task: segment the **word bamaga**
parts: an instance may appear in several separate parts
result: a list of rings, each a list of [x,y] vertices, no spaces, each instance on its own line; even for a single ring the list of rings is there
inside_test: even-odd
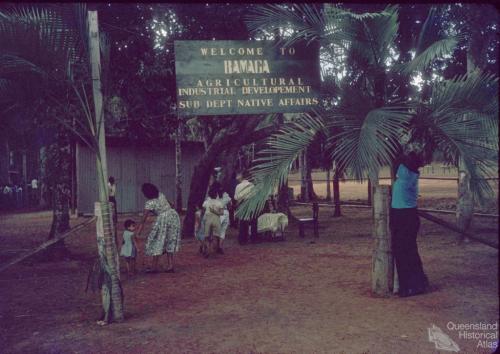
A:
[[[239,60],[224,60],[224,74],[231,74],[248,73],[257,74],[270,74],[269,64],[267,60],[255,60],[241,59]],[[244,48],[213,48],[200,48],[201,56],[235,56],[233,55],[259,56],[263,56],[263,48],[254,48],[250,47]]]

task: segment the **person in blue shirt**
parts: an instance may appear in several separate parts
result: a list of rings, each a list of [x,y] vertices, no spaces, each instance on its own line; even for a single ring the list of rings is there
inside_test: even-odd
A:
[[[404,155],[395,165],[397,169],[396,176],[396,180],[392,187],[391,214],[390,218],[392,238],[392,246],[399,282],[399,296],[403,297],[421,294],[427,291],[428,285],[428,279],[424,272],[420,256],[419,257],[417,242],[417,235],[420,225],[417,207],[419,168],[423,166],[423,160],[415,151]]]

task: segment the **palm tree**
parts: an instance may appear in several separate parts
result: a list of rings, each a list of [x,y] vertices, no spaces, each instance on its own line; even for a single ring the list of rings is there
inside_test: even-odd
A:
[[[103,292],[103,305],[108,304],[112,314],[111,320],[119,321],[123,319],[123,309],[122,292],[117,261],[117,255],[112,223],[105,219],[110,217],[106,181],[105,150],[99,146],[100,120],[96,115],[96,110],[92,108],[89,92],[91,85],[88,27],[86,6],[81,4],[69,5],[48,5],[40,6],[6,5],[0,12],[0,89],[4,92],[26,90],[33,93],[32,97],[24,101],[19,101],[19,97],[11,96],[3,102],[9,104],[8,109],[16,109],[21,105],[42,103],[58,109],[62,115],[54,117],[58,123],[74,133],[94,151],[96,155],[103,233],[99,229],[99,221],[97,227],[98,235],[103,234],[105,239],[98,238],[100,268],[104,274],[105,286],[109,293]],[[109,45],[103,36],[100,49],[104,62],[104,70],[108,61]],[[70,124],[67,118],[75,115],[76,127]],[[111,292],[110,298],[105,297]]]
[[[292,29],[292,35],[281,40],[283,46],[291,45],[298,40],[318,41],[323,49],[340,48],[345,56],[346,78],[337,85],[339,98],[334,106],[327,109],[319,109],[311,114],[305,114],[298,120],[289,124],[268,141],[268,147],[261,151],[252,169],[252,178],[257,186],[252,197],[242,204],[237,213],[242,217],[249,217],[260,211],[267,196],[278,188],[286,178],[290,164],[310,143],[317,133],[327,134],[330,144],[335,144],[331,157],[342,170],[359,180],[369,177],[373,184],[378,184],[378,172],[380,168],[391,164],[402,149],[420,149],[429,159],[434,151],[442,151],[452,160],[462,159],[471,174],[471,188],[479,201],[492,192],[490,185],[482,178],[490,173],[489,168],[499,147],[477,142],[494,138],[498,129],[497,77],[477,70],[450,80],[432,82],[421,97],[405,100],[398,99],[397,87],[389,91],[391,75],[409,75],[414,72],[427,70],[435,59],[451,53],[461,40],[461,36],[447,37],[435,29],[438,11],[432,7],[417,40],[415,58],[402,65],[389,65],[398,32],[398,6],[387,6],[382,12],[358,14],[328,4],[322,9],[307,5],[266,5],[259,7],[248,19],[248,24],[253,30],[270,32],[283,27]]]

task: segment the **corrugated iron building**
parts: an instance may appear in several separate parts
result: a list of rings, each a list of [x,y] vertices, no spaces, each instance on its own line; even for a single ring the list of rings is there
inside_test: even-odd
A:
[[[141,191],[141,185],[146,182],[154,183],[171,203],[175,201],[175,146],[173,142],[157,147],[135,146],[130,142],[114,139],[107,139],[107,150],[108,175],[115,178],[117,186],[117,191],[116,195],[118,212],[138,212],[143,210],[145,199]],[[98,200],[98,192],[95,156],[87,146],[77,143],[76,152],[77,204],[78,213],[93,214],[94,202]],[[204,152],[203,143],[186,141],[181,143],[182,153],[182,187],[183,207],[186,208],[191,178],[194,168]]]

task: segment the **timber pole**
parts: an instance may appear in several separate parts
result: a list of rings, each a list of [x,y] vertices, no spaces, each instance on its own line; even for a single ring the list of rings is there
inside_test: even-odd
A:
[[[373,226],[374,246],[372,258],[372,292],[377,295],[386,297],[391,295],[393,291],[394,272],[391,233],[389,227],[390,201],[390,186],[379,185],[374,187],[373,202],[374,222]]]

